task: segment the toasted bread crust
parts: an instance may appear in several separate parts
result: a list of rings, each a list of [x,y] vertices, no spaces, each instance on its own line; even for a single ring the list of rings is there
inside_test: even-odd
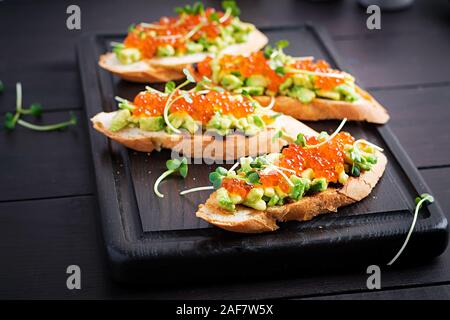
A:
[[[369,93],[357,87],[357,91],[363,99],[355,102],[337,101],[325,99],[317,98],[308,104],[303,104],[297,99],[285,96],[280,96],[276,97],[273,110],[289,115],[299,120],[310,121],[338,119],[346,118],[349,120],[360,121],[364,121],[381,124],[385,123],[389,120],[389,116],[385,108],[378,103]],[[271,98],[266,96],[254,97],[263,105],[269,104]]]
[[[205,53],[193,54],[180,57],[157,58],[144,60],[128,65],[121,64],[117,59],[114,53],[109,52],[100,56],[99,61],[99,66],[108,71],[124,79],[132,82],[147,83],[167,82],[173,80],[178,80],[185,77],[182,70],[194,63],[202,61],[209,54]],[[222,51],[223,54],[247,54],[258,50],[265,46],[268,41],[267,37],[258,30],[255,30],[249,34],[249,39],[246,43],[231,45]]]
[[[314,131],[293,118],[286,116],[282,116],[278,117],[273,127],[269,127],[253,136],[247,136],[237,133],[229,135],[222,139],[223,137],[206,134],[197,135],[183,134],[171,134],[161,131],[156,132],[144,131],[134,128],[125,129],[115,132],[109,130],[109,123],[113,117],[113,113],[99,113],[91,119],[94,128],[108,137],[120,143],[133,150],[144,152],[160,151],[162,149],[171,149],[189,157],[219,160],[234,160],[244,156],[254,156],[274,152],[278,152],[287,142],[281,139],[275,139],[273,142],[273,137],[279,129],[296,134],[300,131],[306,134],[314,134]]]
[[[386,157],[381,153],[377,151],[378,161],[373,167],[372,170],[363,172],[359,178],[350,177],[347,183],[342,188],[329,188],[325,191],[309,196],[305,196],[301,200],[281,206],[270,207],[265,211],[259,211],[240,205],[237,206],[236,213],[231,213],[219,207],[215,199],[216,196],[214,192],[204,205],[200,205],[198,210],[196,216],[205,220],[212,224],[230,231],[245,233],[258,233],[272,231],[276,230],[276,221],[290,221],[292,220],[303,221],[309,220],[320,214],[336,212],[338,208],[359,201],[368,196],[381,177],[385,169],[387,162]],[[232,220],[236,214],[240,218]]]

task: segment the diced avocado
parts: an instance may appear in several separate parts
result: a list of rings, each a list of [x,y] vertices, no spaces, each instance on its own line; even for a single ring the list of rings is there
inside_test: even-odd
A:
[[[243,198],[241,196],[234,194],[229,194],[231,200],[233,204],[239,204],[243,202]]]
[[[202,52],[204,50],[204,46],[202,44],[193,42],[188,42],[187,41],[186,46],[188,53],[195,53]]]
[[[232,201],[229,195],[227,190],[225,188],[221,188],[217,190],[216,194],[216,198],[218,203],[220,207],[224,208],[226,210],[230,211],[234,211],[235,209],[235,205]]]
[[[301,173],[301,176],[310,180],[312,180],[314,177],[314,173],[313,169],[309,168],[305,170]]]
[[[184,120],[184,115],[178,112],[173,113],[169,114],[168,119],[170,123],[173,127],[178,128],[183,124]]]
[[[339,175],[338,179],[339,183],[344,184],[348,181],[349,176],[345,173],[345,170],[344,170],[340,172]]]
[[[293,85],[293,81],[292,78],[287,78],[281,85],[280,83],[279,90],[279,91],[283,93],[284,92],[285,92]]]
[[[170,45],[165,45],[163,46],[159,46],[157,49],[157,56],[161,57],[165,57],[174,56],[175,54],[175,49]]]
[[[315,93],[311,90],[306,88],[295,85],[288,91],[288,96],[295,98],[302,102],[306,104],[311,102],[315,97]]]
[[[229,118],[224,116],[223,118],[222,116],[220,123],[220,127],[223,129],[229,129],[231,126],[232,122]]]
[[[253,125],[250,125],[244,129],[244,134],[248,136],[252,136],[257,134],[260,130],[257,126]]]
[[[121,48],[120,50],[116,50],[116,56],[119,61],[123,64],[130,64],[138,61],[141,60],[141,54],[139,50],[140,49],[132,48]]]
[[[238,88],[242,86],[243,84],[241,80],[236,76],[231,74],[229,74],[222,77],[220,84],[227,90],[233,90]]]
[[[253,96],[259,96],[264,94],[264,87],[252,87],[246,86],[234,90],[233,92],[236,93],[242,94],[244,91]]]
[[[308,89],[312,89],[313,87],[313,85],[311,81],[309,76],[305,74],[296,74],[292,77],[294,85],[304,87]]]
[[[241,118],[237,121],[239,121],[239,123],[244,129],[249,126],[249,124],[246,118]]]
[[[265,127],[265,124],[261,117],[258,115],[253,115],[253,121],[255,125],[261,128]]]
[[[329,138],[329,134],[325,131],[321,131],[318,136],[319,137],[317,137],[320,142],[324,142],[325,141]]]
[[[377,158],[376,156],[371,154],[366,154],[368,155],[364,155],[364,157],[368,163],[372,164],[376,164],[378,159]]]
[[[275,194],[270,198],[270,199],[267,204],[268,207],[269,205],[269,207],[277,205],[278,201],[279,203],[280,197]]]
[[[320,97],[326,98],[334,100],[339,100],[341,99],[341,95],[339,92],[330,90],[318,90],[317,92],[316,90],[316,95]]]
[[[275,195],[275,191],[274,189],[270,187],[266,187],[265,189],[264,187],[264,195],[270,198],[274,196]]]
[[[111,121],[111,123],[109,127],[109,130],[114,131],[112,132],[118,131],[126,127],[129,122],[129,119],[131,115],[130,111],[126,109],[122,109],[124,110],[120,110],[116,111],[114,116]]]
[[[248,38],[248,33],[246,32],[238,32],[233,34],[233,37],[237,44],[238,43],[242,43],[247,42]]]
[[[261,75],[253,75],[248,78],[247,78],[245,82],[246,86],[253,87],[267,87],[267,86],[269,83],[268,79]]]
[[[243,157],[241,158],[240,159],[240,165],[242,169],[242,170],[246,171],[250,171],[252,168],[251,169],[250,165],[253,161],[253,158],[251,157]]]
[[[139,118],[139,128],[146,131],[159,131],[163,129],[165,124],[165,122],[162,116],[157,116],[159,117]]]
[[[188,116],[189,117],[185,117],[184,121],[181,127],[186,129],[189,133],[193,134],[199,129],[199,125],[197,123],[192,117]]]
[[[326,190],[328,186],[328,182],[327,182],[326,178],[315,178],[311,183],[311,185],[309,191],[314,192],[321,192]]]
[[[346,101],[353,102],[359,99],[359,95],[356,92],[354,86],[348,85],[350,84],[342,84],[335,87],[335,90],[344,95]]]
[[[250,191],[247,195],[243,203],[245,205],[249,207],[253,208],[257,210],[265,210],[267,206],[266,207],[266,203],[262,198],[264,194],[264,193],[263,189],[259,188],[254,188],[250,190]]]

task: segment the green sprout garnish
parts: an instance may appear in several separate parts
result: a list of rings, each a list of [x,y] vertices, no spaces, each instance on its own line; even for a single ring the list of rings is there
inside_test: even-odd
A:
[[[434,201],[434,197],[427,193],[425,193],[420,195],[420,196],[415,198],[416,208],[415,206],[414,217],[412,223],[406,238],[402,246],[398,252],[394,257],[387,265],[392,265],[399,257],[402,253],[406,247],[408,243],[416,224],[418,216],[418,213],[422,206],[427,203],[433,203]]]
[[[170,93],[166,102],[166,103],[163,114],[164,120],[167,126],[174,132],[179,134],[182,132],[181,131],[174,127],[170,122],[168,118],[168,116],[170,108],[174,102],[182,98],[185,98],[185,95],[181,94],[178,96],[174,98],[175,93],[180,89],[184,87],[190,83],[195,83],[195,79],[187,68],[183,68],[183,72],[186,76],[186,81],[185,81],[176,87],[173,88],[173,85],[170,85],[166,84],[166,86],[165,90],[170,92]]]
[[[51,131],[65,128],[71,125],[74,125],[78,122],[76,117],[72,112],[70,115],[70,119],[67,121],[59,123],[47,125],[39,125],[33,124],[19,118],[22,115],[32,115],[36,117],[40,116],[42,113],[42,107],[39,103],[34,103],[27,109],[22,107],[22,88],[21,83],[16,83],[16,110],[15,115],[8,111],[5,115],[4,122],[4,126],[6,129],[13,130],[17,124],[32,130],[39,131]]]
[[[163,194],[159,192],[158,187],[161,182],[168,176],[174,173],[178,173],[184,178],[187,176],[188,172],[187,158],[183,157],[181,160],[177,159],[172,159],[167,161],[166,164],[167,169],[156,181],[154,185],[154,192],[158,197],[163,198],[164,196]]]
[[[222,1],[222,7],[226,12],[230,12],[229,15],[235,16],[235,17],[240,15],[240,10],[236,3],[236,1],[232,0],[224,0],[226,1]]]
[[[199,2],[197,2],[193,5],[186,5],[183,7],[177,7],[175,8],[175,12],[179,14],[196,15],[203,14],[204,10],[204,6],[203,3]]]

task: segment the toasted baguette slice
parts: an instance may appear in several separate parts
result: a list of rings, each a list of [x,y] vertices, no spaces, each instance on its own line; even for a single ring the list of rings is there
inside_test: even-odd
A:
[[[108,137],[134,150],[145,152],[159,151],[164,148],[173,150],[189,157],[219,160],[233,160],[245,156],[254,156],[267,153],[278,152],[287,142],[281,139],[273,139],[274,135],[280,129],[294,136],[301,132],[305,134],[315,134],[315,131],[298,121],[288,116],[281,116],[277,117],[274,123],[269,126],[264,130],[253,136],[247,136],[237,133],[223,137],[215,135],[205,134],[199,134],[191,135],[187,133],[183,134],[170,134],[163,131],[154,132],[141,130],[138,128],[128,128],[115,132],[109,130],[110,124],[115,113],[114,112],[106,113],[103,112],[98,114],[91,119],[94,128]]]
[[[385,123],[389,120],[389,116],[385,108],[378,103],[369,93],[357,86],[356,91],[363,98],[355,102],[337,101],[326,99],[317,98],[308,104],[303,104],[297,99],[285,96],[280,96],[276,97],[273,110],[289,115],[297,119],[305,121],[310,121],[340,119],[346,118],[355,121],[365,121],[373,123],[381,124]],[[254,97],[263,105],[270,103],[270,97],[264,96]]]
[[[147,60],[143,60],[132,64],[126,65],[120,63],[117,59],[115,54],[110,52],[100,56],[99,63],[100,67],[107,70],[123,79],[134,82],[146,83],[165,82],[172,80],[178,80],[185,77],[182,71],[182,69],[191,65],[191,64],[199,62],[209,55],[208,53],[201,53],[193,54],[177,57],[159,57]],[[256,29],[248,35],[248,41],[244,43],[231,45],[224,49],[220,54],[245,55],[258,50],[265,46],[268,42],[267,36]]]
[[[320,214],[336,212],[338,208],[359,201],[368,196],[383,174],[387,163],[386,157],[381,153],[377,151],[378,161],[370,171],[365,171],[358,178],[350,177],[347,183],[340,188],[329,188],[322,192],[312,195],[303,197],[301,200],[281,206],[270,207],[265,211],[259,211],[239,204],[236,208],[236,212],[232,213],[218,206],[215,191],[210,197],[204,205],[200,205],[198,210],[196,216],[212,224],[224,229],[235,232],[248,233],[259,233],[273,231],[278,228],[276,221],[288,221],[292,220],[303,221],[310,220]]]

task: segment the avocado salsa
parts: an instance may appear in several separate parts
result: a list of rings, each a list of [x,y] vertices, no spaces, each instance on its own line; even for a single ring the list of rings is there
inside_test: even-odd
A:
[[[214,54],[231,45],[247,42],[250,33],[255,29],[254,25],[240,21],[238,17],[240,12],[233,1],[224,1],[222,5],[225,12],[217,11],[212,8],[206,8],[199,2],[191,6],[186,6],[175,10],[179,15],[175,17],[163,17],[156,23],[142,23],[130,26],[128,34],[123,43],[113,43],[113,51],[121,64],[130,64],[145,59],[150,59],[156,57],[175,57],[198,53],[209,53]]]
[[[301,134],[297,137],[296,142],[291,144],[279,153],[274,153],[254,158],[250,157],[241,158],[239,162],[240,168],[236,170],[219,167],[208,177],[216,190],[216,200],[218,205],[225,210],[232,212],[236,210],[236,205],[243,205],[258,210],[265,210],[270,207],[282,205],[299,200],[304,196],[324,191],[331,185],[336,186],[345,184],[350,176],[357,177],[363,172],[371,169],[373,165],[377,163],[376,147],[365,140],[355,140],[349,133],[341,132],[332,137],[323,131],[318,137],[306,137]]]
[[[131,101],[119,98],[119,110],[115,114],[108,129],[114,132],[127,128],[138,128],[144,131],[164,131],[170,133],[182,128],[192,135],[200,129],[213,133],[214,132],[220,135],[226,135],[235,130],[239,131],[247,135],[254,135],[263,130],[274,121],[277,114],[273,112],[269,113],[255,101],[250,98],[221,91],[211,90],[186,91],[178,89],[171,94],[160,92],[149,87],[146,91],[141,92]],[[163,116],[167,110],[167,117]]]
[[[211,78],[213,82],[220,85],[227,90],[234,93],[247,93],[253,96],[286,96],[294,98],[305,104],[316,98],[321,98],[338,101],[354,102],[361,98],[356,90],[355,80],[350,74],[330,68],[329,64],[323,60],[314,61],[312,57],[295,58],[284,53],[283,48],[287,46],[287,41],[283,40],[278,42],[275,48],[267,46],[264,51],[259,51],[246,56],[223,55],[215,58],[207,57],[196,65],[196,71],[199,76],[205,76]]]

